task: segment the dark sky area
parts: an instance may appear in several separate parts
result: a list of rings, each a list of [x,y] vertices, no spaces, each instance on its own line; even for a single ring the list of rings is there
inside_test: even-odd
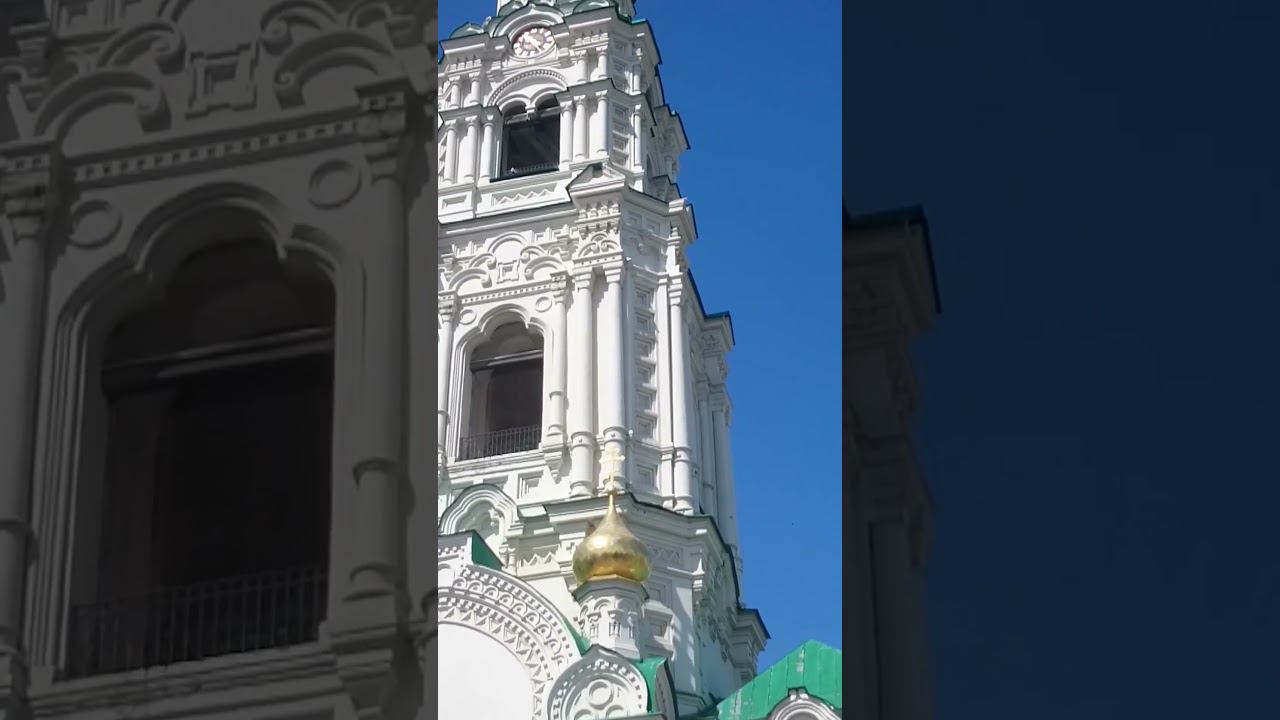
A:
[[[844,197],[856,213],[922,202],[930,224],[944,314],[915,350],[923,397],[916,427],[918,452],[934,497],[936,533],[931,557],[929,607],[939,719],[1280,717],[1280,542],[1277,538],[1280,344],[1276,310],[1280,296],[1280,3],[1259,1],[1069,2],[900,0],[844,4]]]

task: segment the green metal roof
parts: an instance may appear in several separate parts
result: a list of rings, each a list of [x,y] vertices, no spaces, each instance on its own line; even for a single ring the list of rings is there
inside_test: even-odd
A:
[[[471,560],[474,564],[484,566],[494,570],[503,571],[504,569],[500,560],[488,545],[481,535],[474,530],[469,531],[472,536],[473,541],[471,544]]]
[[[658,709],[656,705],[656,691],[658,674],[663,671],[663,665],[667,662],[666,658],[657,657],[653,658],[644,658],[632,662],[644,678],[647,686],[649,701],[646,709],[650,712],[656,712]]]
[[[813,640],[806,642],[773,665],[717,705],[717,720],[764,720],[778,704],[787,698],[791,690],[800,689],[838,710],[842,709],[842,651]]]

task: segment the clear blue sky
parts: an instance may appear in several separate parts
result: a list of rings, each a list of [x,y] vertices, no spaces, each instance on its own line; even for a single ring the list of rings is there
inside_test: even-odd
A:
[[[840,322],[840,244],[840,4],[832,0],[807,0],[784,6],[762,0],[729,3],[639,0],[638,15],[650,21],[664,62],[660,69],[668,102],[682,117],[693,149],[683,157],[679,185],[694,204],[701,236],[690,251],[691,266],[708,312],[731,312],[738,346],[729,358],[735,471],[744,560],[744,602],[760,610],[772,638],[761,658],[762,668],[809,638],[841,647]],[[481,21],[497,9],[489,0],[441,2],[441,32],[446,36],[465,21]],[[799,42],[781,47],[775,36],[780,30]]]
[[[923,389],[916,444],[934,495],[936,524],[929,597],[939,720],[1280,718],[1280,541],[1275,530],[1280,491],[1277,468],[1280,348],[1276,318],[1280,273],[1280,3],[1243,1],[1069,2],[901,0],[849,4],[844,43],[850,53],[844,193],[859,212],[922,201],[928,211],[944,312],[915,355]]]

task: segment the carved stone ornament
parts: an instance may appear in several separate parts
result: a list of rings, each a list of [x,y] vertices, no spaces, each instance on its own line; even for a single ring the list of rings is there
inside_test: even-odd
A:
[[[309,182],[308,197],[315,206],[325,209],[336,208],[346,204],[355,197],[361,186],[361,175],[359,169],[344,160],[333,160],[321,164],[313,173]]]
[[[440,624],[457,624],[480,630],[506,646],[526,669],[533,689],[534,720],[544,720],[548,689],[579,657],[579,651],[562,618],[548,601],[526,584],[504,573],[480,565],[464,565],[458,569],[449,586],[440,590],[439,619]]]
[[[551,693],[549,712],[550,720],[582,720],[590,718],[629,717],[644,715],[647,711],[649,698],[646,682],[634,665],[622,656],[595,645],[558,679]]]

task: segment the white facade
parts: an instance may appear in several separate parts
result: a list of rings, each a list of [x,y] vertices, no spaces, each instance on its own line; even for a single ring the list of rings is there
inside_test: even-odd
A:
[[[415,303],[409,277],[430,278],[435,261],[425,249],[435,209],[434,169],[426,159],[434,142],[435,3],[237,0],[232,13],[224,0],[48,0],[45,22],[14,28],[20,55],[0,62],[8,111],[19,136],[0,145],[4,215],[0,267],[0,718],[413,718],[424,703],[417,646],[425,623],[420,602],[434,593],[430,559],[405,539],[436,530],[430,506],[402,513],[403,498],[428,495],[435,479],[429,443],[424,462],[415,462],[403,439],[430,425],[433,377],[407,361],[417,338],[430,338],[430,295]],[[280,620],[243,610],[190,623],[210,645],[169,652],[162,645],[188,641],[170,626],[155,639],[111,630],[125,649],[103,664],[110,647],[75,644],[71,608],[94,599],[96,515],[108,499],[101,491],[109,444],[103,349],[113,325],[163,296],[178,268],[202,252],[248,239],[285,264],[321,279],[332,293],[331,333],[333,426],[329,474],[309,478],[332,505],[316,606],[326,608],[302,635],[279,641]],[[120,513],[145,527],[152,506],[141,505]],[[249,634],[249,620],[259,624],[244,652],[224,652]],[[229,316],[271,315],[271,302]],[[222,581],[220,599],[250,597]]]
[[[564,618],[584,618],[585,597],[575,597],[570,561],[575,547],[606,508],[600,489],[601,456],[617,451],[626,457],[621,479],[630,496],[620,501],[628,526],[647,545],[653,574],[645,584],[639,638],[608,644],[640,657],[667,658],[680,713],[699,711],[752,678],[767,635],[756,613],[741,607],[725,355],[733,348],[729,317],[706,314],[690,278],[685,251],[697,236],[692,209],[674,184],[687,142],[678,116],[667,105],[656,72],[658,54],[647,23],[633,19],[630,3],[514,3],[480,25],[466,25],[441,44],[439,148],[439,383],[440,532],[446,536],[472,529],[485,537],[507,570],[555,606]],[[514,324],[541,342],[541,394],[533,433],[514,445],[488,439],[512,433],[475,420],[485,388],[472,360],[475,350]],[[509,121],[541,106],[559,122],[542,162],[527,173],[505,161],[515,152]],[[450,628],[447,598],[442,596],[441,637],[466,638]],[[442,663],[469,653],[442,643]],[[490,645],[477,631],[476,652]]]

